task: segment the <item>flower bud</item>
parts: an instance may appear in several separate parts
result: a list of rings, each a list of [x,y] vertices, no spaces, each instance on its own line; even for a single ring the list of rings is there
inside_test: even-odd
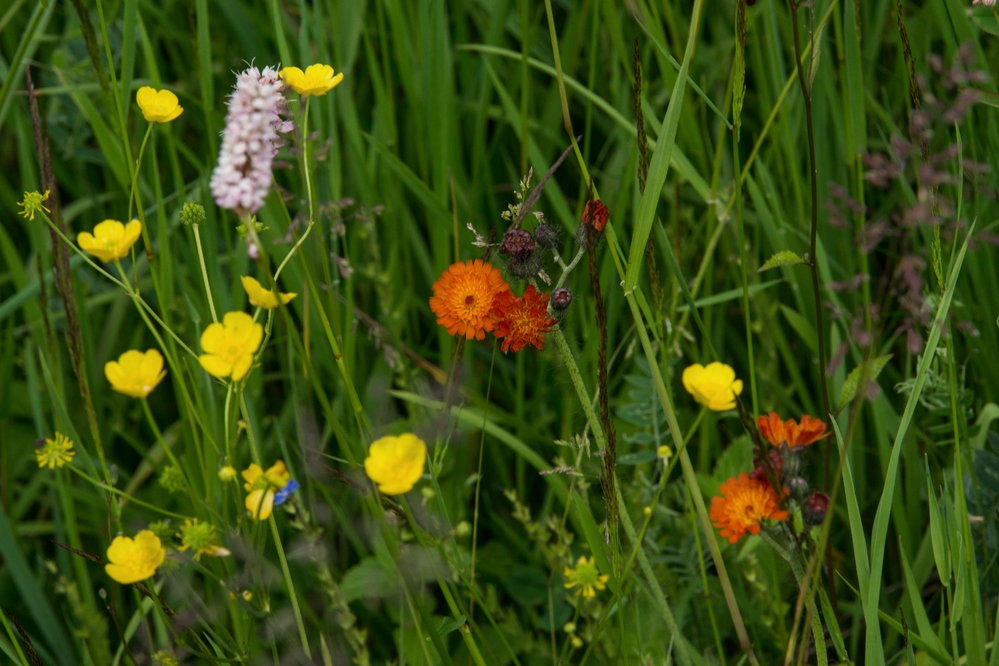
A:
[[[532,251],[532,252],[518,256],[512,254],[508,263],[508,267],[512,275],[517,278],[526,280],[535,277],[542,268],[542,261],[540,256]],[[531,242],[533,245],[533,238]]]
[[[800,476],[794,476],[787,479],[786,484],[788,490],[791,496],[796,500],[801,501],[808,496],[809,490],[809,485],[806,479]]]
[[[582,217],[582,221],[584,225],[592,225],[595,231],[599,233],[603,231],[609,219],[609,212],[605,204],[599,200],[588,200],[585,206]]]
[[[231,466],[227,465],[218,470],[218,477],[220,481],[227,482],[231,481],[236,478],[237,471]]]
[[[559,235],[557,230],[549,224],[542,222],[535,227],[534,234],[534,238],[538,246],[544,249],[551,249],[557,246]]]
[[[508,229],[504,234],[503,239],[499,247],[499,253],[509,255],[515,259],[522,259],[528,257],[534,253],[536,249],[536,242],[529,232],[521,229]]]
[[[829,498],[826,494],[816,491],[810,495],[804,505],[803,512],[803,516],[807,524],[812,525],[817,525],[823,522],[829,506]]]
[[[204,207],[197,203],[193,202],[186,202],[182,208],[180,215],[181,222],[188,226],[199,225],[205,222],[206,216]]]
[[[557,312],[563,312],[568,308],[572,301],[572,293],[566,288],[562,287],[555,290],[551,297],[551,301],[552,309]]]
[[[767,449],[767,455],[771,467],[774,471],[778,480],[782,479],[783,473],[783,459],[780,453],[777,449]],[[753,464],[754,468],[750,475],[751,478],[767,481],[766,473],[758,456],[754,456]]]

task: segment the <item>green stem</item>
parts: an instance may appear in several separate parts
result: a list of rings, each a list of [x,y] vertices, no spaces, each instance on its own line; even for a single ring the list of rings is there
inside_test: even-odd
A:
[[[136,191],[138,175],[140,171],[142,159],[147,142],[151,134],[154,123],[149,123],[143,140],[141,144],[135,167],[132,174],[128,204],[128,214],[125,222],[132,219],[132,206]]]
[[[113,486],[102,482],[90,476],[81,470],[72,465],[67,465],[68,469],[90,483],[102,489],[118,495],[133,503],[164,515],[182,520],[186,520],[192,517],[172,512],[138,499]]]
[[[275,545],[279,558],[281,567],[292,605],[298,627],[299,634],[303,649],[307,657],[311,660],[311,652],[305,627],[295,589],[286,557],[273,513],[268,518]]]
[[[218,323],[218,319],[210,287],[209,278],[207,272],[198,224],[194,224],[193,229],[199,260],[206,296],[210,309],[212,317],[214,323]]]
[[[308,120],[311,96],[306,96],[306,100],[303,121],[302,140],[303,172],[306,185],[309,210],[309,221],[305,231],[279,265],[274,275],[275,283],[288,262],[296,253],[310,233],[314,225],[315,220],[314,213],[310,171],[308,156]]]

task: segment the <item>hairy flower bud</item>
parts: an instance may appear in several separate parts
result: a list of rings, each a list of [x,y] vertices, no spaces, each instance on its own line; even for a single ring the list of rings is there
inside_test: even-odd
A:
[[[817,525],[823,522],[829,506],[830,499],[826,494],[816,491],[809,496],[803,507],[803,516],[806,522],[810,525]]]
[[[520,259],[526,258],[535,252],[536,248],[536,242],[529,232],[521,229],[508,229],[504,234],[503,239],[499,247],[499,253],[509,255],[513,258]]]
[[[534,239],[539,247],[546,249],[553,249],[557,245],[559,238],[558,232],[555,228],[544,222],[537,225],[534,231]]]
[[[551,300],[552,309],[557,312],[563,312],[568,308],[572,301],[572,294],[569,289],[562,287],[557,289],[552,293]]]

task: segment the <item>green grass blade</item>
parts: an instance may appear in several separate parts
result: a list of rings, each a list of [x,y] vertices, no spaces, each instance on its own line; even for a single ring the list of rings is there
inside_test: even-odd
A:
[[[913,388],[908,398],[894,442],[881,496],[872,529],[870,578],[864,603],[864,615],[867,622],[866,647],[866,663],[872,665],[885,663],[878,615],[885,548],[900,457],[904,438],[908,430],[934,358],[937,346],[948,315],[968,246],[977,224],[973,223],[952,266],[945,291],[938,305],[922,357],[918,366]]]

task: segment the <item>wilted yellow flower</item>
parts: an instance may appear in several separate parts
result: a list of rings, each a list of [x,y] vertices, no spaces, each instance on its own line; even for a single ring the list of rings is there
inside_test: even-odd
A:
[[[88,232],[82,232],[77,235],[77,242],[80,248],[104,262],[111,262],[128,256],[130,250],[141,234],[141,223],[137,220],[133,220],[126,225],[119,221],[107,219],[95,226],[92,234]]]
[[[280,72],[280,78],[300,95],[313,96],[323,95],[338,85],[343,80],[343,72],[335,75],[332,67],[324,64],[314,64],[307,67],[304,72],[298,67],[285,67]]]
[[[57,466],[61,468],[72,460],[75,454],[73,450],[73,442],[66,436],[61,433],[57,432],[54,439],[45,439],[45,443],[34,451],[40,468],[48,467],[53,470]]]
[[[564,567],[564,574],[566,581],[563,586],[568,589],[579,586],[577,592],[586,598],[594,598],[597,591],[606,589],[606,582],[610,579],[608,574],[601,575],[592,556],[588,559],[584,556],[580,556],[575,567]]]
[[[736,397],[742,392],[743,382],[737,379],[733,368],[721,362],[713,362],[708,365],[694,364],[688,367],[683,371],[682,380],[684,387],[695,399],[699,403],[714,411],[723,411],[734,409],[736,405]]]
[[[143,115],[147,122],[168,123],[180,116],[183,110],[176,95],[167,89],[157,91],[153,87],[145,86],[137,90],[136,99],[137,103]]]
[[[275,493],[286,486],[291,479],[291,476],[282,460],[278,460],[269,468],[265,471],[258,465],[254,463],[241,473],[245,481],[244,488],[249,493],[246,498],[245,505],[251,516],[260,520],[266,520],[272,513]]]
[[[198,357],[203,368],[213,376],[222,378],[231,376],[233,381],[240,381],[250,369],[254,355],[263,339],[263,329],[260,323],[255,323],[250,315],[239,311],[225,314],[222,323],[213,323],[206,328],[201,337],[201,346],[205,353]]]
[[[157,349],[151,349],[144,352],[136,350],[129,350],[120,355],[118,361],[110,361],[105,364],[105,375],[114,390],[135,398],[145,398],[160,382],[165,377],[166,372],[163,368],[163,357]]]
[[[255,278],[248,276],[242,276],[241,281],[245,291],[247,294],[251,305],[260,307],[264,309],[271,309],[277,307],[278,303],[277,299],[272,291],[263,287]],[[296,297],[298,293],[279,293],[281,303],[286,304]]]
[[[232,466],[226,465],[219,469],[218,473],[218,477],[221,481],[226,482],[232,481],[236,476],[236,470]]]
[[[365,470],[369,478],[377,484],[379,491],[387,495],[397,495],[404,494],[412,489],[423,473],[426,455],[426,444],[411,432],[398,436],[387,436],[374,441],[364,462]]]
[[[181,540],[182,544],[179,550],[184,551],[191,549],[195,550],[194,559],[199,560],[201,555],[221,557],[230,555],[230,551],[216,544],[216,536],[215,527],[209,523],[202,522],[196,519],[186,519],[177,535]]]
[[[51,190],[46,190],[44,195],[36,191],[28,192],[24,192],[24,197],[22,201],[17,204],[23,208],[21,215],[30,220],[34,220],[35,214],[44,210],[47,214],[50,210],[42,204],[48,199]]]
[[[110,563],[105,565],[105,569],[108,575],[116,581],[123,584],[129,584],[144,580],[155,574],[156,570],[163,562],[165,554],[160,538],[150,530],[143,530],[138,533],[135,538],[120,536],[115,537],[107,551],[107,557]]]

